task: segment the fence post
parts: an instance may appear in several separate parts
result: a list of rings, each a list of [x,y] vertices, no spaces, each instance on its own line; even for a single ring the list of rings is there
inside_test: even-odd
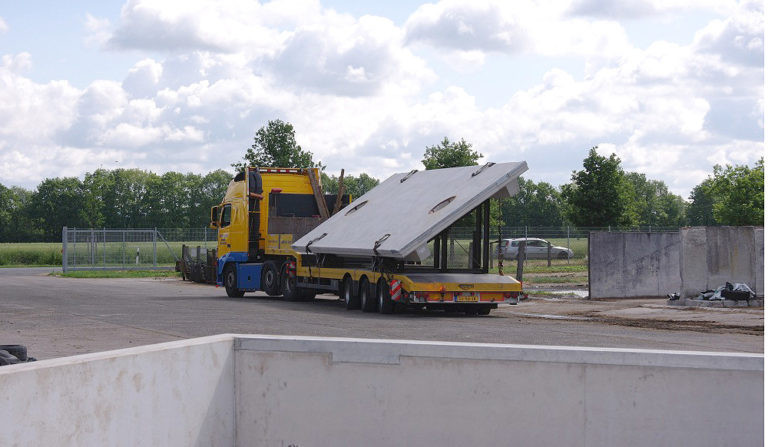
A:
[[[106,230],[104,226],[103,229],[103,267],[106,268]]]
[[[547,244],[547,266],[550,267],[551,267],[551,256],[552,246],[551,242],[548,241]]]
[[[96,246],[95,233],[93,229],[91,229],[90,247],[91,261],[91,266],[95,266],[95,258]]]
[[[153,267],[157,268],[157,251],[156,247],[157,235],[157,229],[155,226],[153,233]]]
[[[124,271],[126,268],[126,233],[124,229],[122,232],[122,267]]]
[[[567,247],[570,253],[570,227],[568,224],[567,229]],[[568,256],[567,260],[567,264],[570,264],[570,256]]]
[[[523,240],[518,243],[517,264],[516,277],[517,281],[522,282],[523,278],[523,271],[527,239]]]
[[[62,230],[62,267],[63,273],[67,273],[68,269],[68,264],[67,255],[68,253],[67,248],[68,236],[67,232],[67,228],[65,225]]]

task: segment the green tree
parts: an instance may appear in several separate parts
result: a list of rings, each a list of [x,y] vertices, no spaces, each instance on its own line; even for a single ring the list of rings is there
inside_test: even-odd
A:
[[[620,165],[620,160],[614,153],[609,157],[600,156],[597,152],[597,147],[593,147],[583,162],[583,170],[573,172],[571,177],[572,183],[562,186],[562,195],[566,205],[566,214],[570,222],[577,226],[592,227],[617,226],[627,226],[633,224],[628,218],[627,209],[631,194],[631,186],[625,178]]]
[[[752,169],[747,165],[726,165],[724,168],[718,165],[713,168],[714,172],[712,179],[713,212],[717,223],[724,225],[763,225],[764,221],[764,161],[762,157]]]
[[[217,205],[222,201],[229,183],[232,178],[230,174],[223,170],[217,170],[202,176],[197,176],[188,173],[187,180],[190,190],[190,204],[187,209],[188,215],[187,220],[190,226],[194,228],[207,226],[209,221],[210,212],[210,208]]]
[[[253,145],[247,149],[243,162],[232,164],[236,171],[240,171],[246,166],[300,168],[306,168],[320,166],[319,162],[315,165],[312,153],[304,150],[296,142],[293,124],[277,119],[270,121],[256,132]]]
[[[657,180],[648,180],[644,174],[630,172],[623,174],[630,187],[630,197],[623,221],[632,225],[671,226],[679,226],[684,224],[686,202],[680,197],[671,193],[664,182]]]
[[[501,204],[501,211],[504,221],[515,226],[559,226],[564,224],[564,218],[561,194],[557,189],[547,182],[536,183],[521,177],[519,181],[519,192],[515,196],[503,200]]]
[[[713,206],[714,202],[712,187],[713,180],[709,178],[698,185],[694,187],[689,197],[691,201],[686,213],[686,221],[688,225],[695,226],[713,226],[717,224],[714,214]]]
[[[350,195],[354,199],[360,197],[379,184],[379,180],[364,173],[361,173],[358,177],[347,175],[344,176],[344,193]],[[323,172],[321,175],[322,179],[323,189],[325,194],[337,194],[339,187],[337,175],[329,176]]]
[[[36,224],[31,218],[29,212],[29,206],[33,192],[19,187],[12,187],[8,188],[0,184],[0,242],[28,242],[40,240],[42,237],[42,232]]]
[[[30,215],[35,221],[43,233],[43,237],[49,241],[60,240],[63,226],[71,227],[86,226],[83,217],[83,203],[82,199],[83,191],[82,181],[75,177],[62,178],[46,179],[38,186],[31,198],[30,205]]]
[[[483,157],[482,153],[472,150],[472,145],[466,142],[463,138],[457,142],[450,142],[446,136],[439,145],[427,146],[422,162],[426,170],[445,168],[477,165],[479,159]]]

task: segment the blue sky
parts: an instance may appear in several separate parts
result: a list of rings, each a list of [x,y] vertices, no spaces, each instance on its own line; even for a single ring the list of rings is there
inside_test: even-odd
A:
[[[203,173],[228,166],[242,157],[257,129],[276,117],[294,123],[298,141],[334,173],[343,168],[350,173],[365,172],[382,180],[393,173],[418,168],[425,148],[443,139],[466,139],[491,162],[527,160],[531,179],[564,185],[592,146],[620,155],[624,169],[665,181],[672,191],[685,197],[718,163],[751,164],[764,154],[763,2],[636,0],[628,3],[599,0],[503,1],[378,2],[298,0],[132,1],[2,3],[0,18],[0,184],[31,189],[46,177],[81,176],[100,167]]]

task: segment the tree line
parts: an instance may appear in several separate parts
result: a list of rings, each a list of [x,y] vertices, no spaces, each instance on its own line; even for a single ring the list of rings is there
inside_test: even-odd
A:
[[[659,227],[677,227],[687,225],[763,225],[764,207],[763,158],[752,167],[744,165],[714,166],[712,175],[694,188],[688,201],[670,192],[663,181],[647,179],[644,174],[624,171],[617,155],[601,156],[593,146],[584,159],[582,169],[573,171],[569,183],[559,186],[519,178],[520,192],[513,197],[491,203],[492,226],[537,227],[612,227],[626,229],[650,226]],[[210,208],[220,202],[234,173],[219,169],[204,175],[188,173],[168,172],[161,175],[137,169],[99,169],[83,178],[69,177],[46,179],[33,191],[0,185],[0,242],[60,241],[62,227],[103,228],[201,228],[207,226]],[[242,161],[232,165],[235,173],[245,166],[320,167],[324,192],[335,195],[339,188],[339,176],[326,174],[322,163],[314,161],[313,154],[297,145],[293,125],[280,120],[273,120],[256,132],[253,145],[247,149]],[[422,163],[426,169],[477,165],[482,155],[463,139],[453,142],[446,137],[436,145],[426,147]],[[361,172],[358,176],[344,175],[344,192],[358,198],[379,183],[378,179]]]

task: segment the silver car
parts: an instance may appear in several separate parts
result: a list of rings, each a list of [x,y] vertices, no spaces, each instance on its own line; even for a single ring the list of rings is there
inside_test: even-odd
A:
[[[514,239],[502,239],[502,252],[504,259],[511,260],[517,259],[519,245],[521,241],[527,241],[525,252],[526,259],[547,259],[548,253],[548,241],[537,238],[518,238]],[[552,259],[568,259],[573,257],[573,251],[565,247],[552,245],[551,250],[551,255]]]

